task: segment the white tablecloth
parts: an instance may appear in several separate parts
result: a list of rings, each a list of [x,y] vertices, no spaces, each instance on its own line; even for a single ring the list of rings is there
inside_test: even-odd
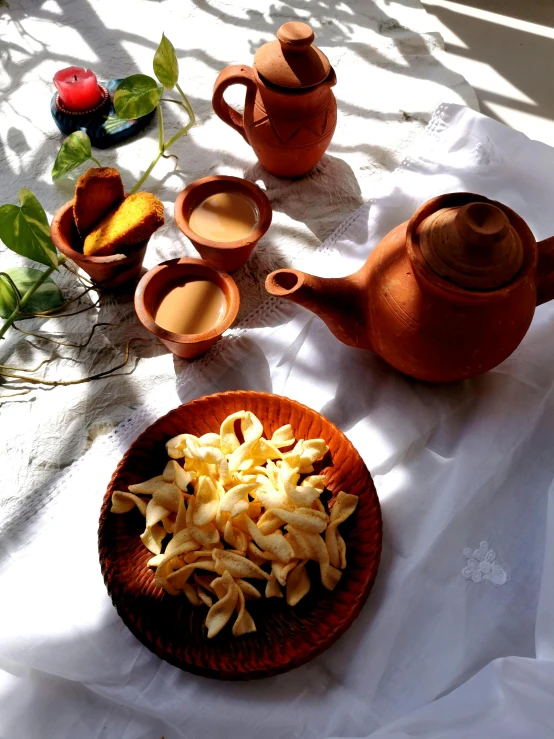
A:
[[[554,673],[554,499],[554,454],[554,307],[541,305],[522,345],[503,365],[479,378],[452,386],[429,386],[397,374],[374,355],[340,345],[319,319],[300,308],[272,302],[251,326],[181,374],[173,391],[162,388],[124,426],[94,443],[90,451],[45,491],[46,505],[1,544],[0,591],[9,603],[3,610],[1,631],[0,736],[7,737],[74,739],[219,736],[315,739],[339,737],[454,739],[546,739],[554,735],[552,700]],[[384,551],[376,585],[359,618],[337,644],[303,668],[269,680],[243,684],[221,683],[183,673],[153,656],[124,628],[105,591],[97,561],[96,531],[99,508],[109,476],[131,440],[161,413],[200,394],[235,388],[263,389],[296,398],[325,414],[346,432],[372,471],[384,513]],[[336,275],[359,267],[376,241],[430,196],[453,190],[467,190],[498,198],[525,217],[539,240],[554,232],[551,196],[554,185],[554,151],[464,107],[443,105],[401,168],[376,190],[372,198],[326,245]]]
[[[477,107],[475,95],[463,78],[445,68],[436,24],[417,0],[348,0],[339,4],[253,0],[232,3],[221,0],[43,0],[10,0],[8,8],[0,6],[0,203],[17,202],[17,191],[24,186],[35,192],[50,218],[57,208],[72,197],[76,179],[84,167],[52,186],[50,172],[62,139],[50,115],[54,72],[71,64],[88,66],[102,79],[139,73],[152,74],[152,57],[164,31],[175,46],[180,66],[180,81],[196,112],[198,123],[172,150],[180,159],[161,160],[144,186],[164,201],[166,224],[149,242],[145,263],[147,267],[174,256],[199,256],[175,226],[172,206],[180,190],[197,178],[212,174],[245,176],[266,190],[274,209],[273,225],[244,268],[235,274],[241,295],[241,321],[267,297],[262,286],[266,273],[280,266],[307,266],[325,259],[320,243],[367,199],[376,179],[397,167],[410,140],[422,130],[439,102],[459,102]],[[72,380],[108,369],[121,362],[126,340],[133,339],[131,364],[115,376],[91,383],[30,392],[9,402],[0,397],[0,445],[11,463],[4,467],[0,498],[0,529],[15,524],[36,506],[48,481],[85,452],[95,438],[106,434],[146,401],[161,383],[171,387],[187,363],[177,360],[137,323],[130,296],[117,301],[104,297],[97,308],[74,317],[24,323],[25,330],[58,333],[57,340],[83,345],[96,322],[116,324],[98,329],[87,348],[58,347],[11,331],[0,345],[0,365],[31,368],[48,358],[55,359],[36,373],[50,380]],[[337,71],[338,126],[327,155],[310,176],[293,182],[270,176],[257,165],[252,149],[211,111],[211,94],[217,74],[229,64],[252,62],[255,48],[274,37],[279,25],[296,17],[312,22],[317,42]],[[126,187],[130,188],[149,164],[157,148],[157,131],[153,125],[145,134],[118,148],[93,152],[101,164],[119,167]],[[167,138],[187,120],[176,105],[164,105]],[[0,245],[0,269],[23,262]],[[76,279],[65,275],[61,280],[67,297],[77,294]],[[230,102],[244,101],[244,87],[228,90]],[[3,386],[0,396],[15,392]]]

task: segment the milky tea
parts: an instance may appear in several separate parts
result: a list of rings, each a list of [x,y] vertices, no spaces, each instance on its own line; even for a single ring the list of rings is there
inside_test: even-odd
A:
[[[224,293],[218,285],[209,280],[187,276],[173,286],[163,297],[155,311],[154,319],[156,324],[162,328],[177,334],[198,334],[206,332],[215,327],[225,316],[227,303]]]

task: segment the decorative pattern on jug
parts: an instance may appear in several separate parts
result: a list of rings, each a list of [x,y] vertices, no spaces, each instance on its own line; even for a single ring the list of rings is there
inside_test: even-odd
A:
[[[336,101],[331,89],[336,83],[336,75],[326,56],[313,45],[314,35],[308,24],[292,22],[283,25],[277,33],[278,39],[263,46],[255,53],[254,68],[244,65],[235,65],[222,70],[215,83],[212,102],[215,113],[226,123],[236,130],[253,148],[262,166],[273,175],[284,177],[297,177],[308,173],[321,159],[331,140],[336,126],[337,114]],[[229,106],[222,96],[229,85],[241,84],[247,88],[243,115]]]
[[[262,166],[274,175],[289,177],[300,176],[307,173],[318,163],[325,152],[333,136],[337,119],[337,108],[335,98],[329,86],[325,85],[293,95],[286,95],[265,84],[259,75],[255,74],[258,87],[253,105],[249,105],[247,97],[244,115],[244,127],[247,140],[253,148]]]
[[[336,125],[336,106],[327,105],[308,118],[304,118],[300,121],[296,120],[290,120],[270,119],[261,102],[257,101],[254,117],[249,137],[254,138],[256,134],[253,129],[262,129],[261,134],[267,145],[302,147],[315,145],[326,139],[331,139]]]

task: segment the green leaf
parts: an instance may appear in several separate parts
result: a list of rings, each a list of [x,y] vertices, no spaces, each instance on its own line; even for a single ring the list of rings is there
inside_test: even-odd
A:
[[[31,191],[24,188],[19,191],[18,197],[21,207],[9,204],[0,207],[0,238],[9,249],[23,256],[47,266],[57,267],[58,263],[56,250],[50,236],[50,229],[46,215],[41,205]]]
[[[22,313],[37,313],[51,310],[59,307],[63,304],[64,300],[60,290],[50,277],[44,282],[29,299],[25,305]],[[18,267],[4,270],[15,284],[22,297],[43,274],[43,272],[34,268]],[[13,288],[4,275],[0,273],[0,317],[4,319],[10,316],[17,304]]]
[[[166,89],[172,89],[178,81],[179,72],[177,59],[174,47],[170,41],[162,33],[162,39],[154,56],[153,65],[154,72],[157,78]]]
[[[146,115],[155,109],[159,101],[160,96],[156,82],[152,77],[146,75],[138,74],[126,78],[119,84],[115,92],[114,99],[114,106],[116,114],[119,118],[130,120]]]
[[[107,132],[111,132],[116,131],[124,127],[127,127],[128,123],[127,119],[119,118],[111,116],[106,118],[103,127]]]
[[[52,180],[55,181],[64,176],[84,162],[91,158],[91,143],[87,134],[83,131],[75,131],[66,138],[62,144],[55,161],[52,171]]]

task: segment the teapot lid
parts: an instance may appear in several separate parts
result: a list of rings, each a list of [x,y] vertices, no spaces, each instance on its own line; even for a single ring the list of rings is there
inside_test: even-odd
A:
[[[331,67],[327,58],[313,43],[315,36],[310,26],[304,23],[295,21],[283,24],[277,32],[277,40],[265,44],[256,51],[254,58],[254,65],[260,75],[272,84],[282,87],[291,88],[305,88],[314,86],[324,81],[329,75]]]
[[[522,267],[524,256],[524,249],[521,239],[503,210],[489,202],[473,202],[463,206],[442,208],[426,218],[419,226],[419,246],[426,261],[433,271],[442,277],[464,288],[480,290],[494,290],[512,281]]]

